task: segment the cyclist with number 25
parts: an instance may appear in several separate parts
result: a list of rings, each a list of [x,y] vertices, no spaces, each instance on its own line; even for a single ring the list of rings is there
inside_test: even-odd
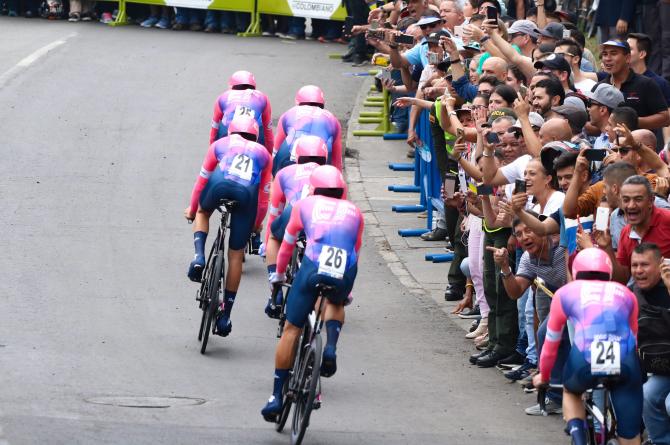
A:
[[[540,358],[540,372],[533,380],[534,386],[539,387],[549,382],[550,374],[555,362],[565,323],[569,320],[575,329],[572,347],[563,370],[563,413],[567,423],[567,429],[575,445],[586,445],[585,410],[581,396],[586,390],[596,387],[600,380],[610,380],[611,398],[617,421],[617,436],[620,444],[640,444],[641,417],[643,396],[641,372],[636,350],[636,341],[638,325],[638,304],[635,295],[623,285],[611,281],[612,265],[609,255],[597,248],[586,248],[575,257],[572,268],[575,280],[560,288],[553,298],[551,306],[546,337]]]
[[[305,255],[292,284],[291,295],[286,305],[287,322],[276,349],[275,362],[275,373],[273,394],[261,412],[266,421],[274,422],[282,407],[282,389],[294,359],[295,345],[301,330],[316,302],[319,283],[334,286],[337,290],[329,295],[324,317],[327,333],[327,339],[322,358],[321,375],[330,378],[336,371],[336,346],[344,318],[344,304],[353,286],[357,271],[357,265],[364,223],[360,210],[352,203],[344,199],[346,188],[341,172],[333,166],[325,165],[315,169],[310,178],[312,194],[294,204],[278,255],[277,271],[270,276],[270,283],[281,283],[285,278],[285,273],[299,232],[304,231],[306,239]]]
[[[234,118],[241,115],[245,115],[254,118],[258,124],[261,131],[259,135],[258,142],[266,147],[271,154],[274,142],[273,137],[271,109],[269,98],[263,93],[256,89],[256,83],[253,73],[246,71],[237,71],[230,76],[228,84],[230,89],[221,94],[215,101],[212,123],[212,128],[210,132],[210,144],[228,134],[228,127]]]
[[[184,215],[189,221],[194,220],[194,234],[195,256],[189,267],[188,276],[192,281],[200,282],[205,262],[205,245],[211,213],[218,207],[222,199],[229,199],[238,202],[232,212],[230,222],[228,264],[223,302],[223,310],[218,314],[215,333],[222,336],[227,336],[231,330],[230,314],[240,282],[245,249],[252,230],[259,227],[267,213],[272,164],[270,155],[264,147],[256,142],[259,130],[256,120],[248,116],[237,116],[231,123],[228,130],[230,135],[211,144],[192,192],[190,207],[185,208]]]

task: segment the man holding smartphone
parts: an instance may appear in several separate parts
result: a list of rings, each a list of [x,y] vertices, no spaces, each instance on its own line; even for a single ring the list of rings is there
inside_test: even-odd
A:
[[[605,83],[600,83],[593,92],[586,92],[585,95],[589,100],[588,104],[589,122],[598,129],[602,133],[596,139],[592,148],[599,149],[608,149],[613,141],[610,141],[607,132],[605,131],[608,125],[610,115],[614,109],[618,107],[624,100],[623,94],[613,86]]]

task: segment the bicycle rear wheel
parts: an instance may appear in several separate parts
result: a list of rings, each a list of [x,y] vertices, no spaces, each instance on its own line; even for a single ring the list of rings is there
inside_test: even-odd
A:
[[[202,341],[204,331],[204,327],[207,319],[207,315],[209,307],[209,290],[211,282],[211,277],[214,266],[215,261],[211,261],[212,256],[210,254],[210,261],[208,261],[207,265],[199,293],[198,299],[199,303],[199,307],[202,311],[201,323],[200,324],[198,336],[198,340]]]
[[[316,391],[320,376],[320,370],[322,346],[322,340],[318,333],[309,344],[305,346],[304,356],[300,368],[300,381],[295,396],[295,407],[293,416],[291,440],[292,445],[297,445],[301,444],[308,426],[311,413],[316,395]]]
[[[212,329],[212,322],[216,315],[219,305],[219,296],[221,285],[223,269],[223,252],[218,252],[216,255],[214,265],[208,285],[208,297],[209,303],[205,312],[202,316],[206,318],[204,325],[204,331],[201,325],[202,335],[201,354],[204,354],[207,346],[209,336]]]
[[[286,380],[283,391],[283,397],[282,410],[278,418],[277,423],[275,427],[276,431],[281,433],[283,430],[290,413],[292,402],[292,397],[289,393],[289,388],[290,376]]]

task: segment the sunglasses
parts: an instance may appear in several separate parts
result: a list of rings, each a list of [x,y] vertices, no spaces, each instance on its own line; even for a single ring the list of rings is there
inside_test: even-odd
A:
[[[617,153],[618,153],[622,156],[626,156],[632,149],[632,147],[614,147],[610,149],[614,152]]]
[[[430,28],[434,28],[436,26],[440,23],[442,23],[439,21],[437,21],[432,23],[421,25],[419,25],[419,26],[421,30],[425,30]]]

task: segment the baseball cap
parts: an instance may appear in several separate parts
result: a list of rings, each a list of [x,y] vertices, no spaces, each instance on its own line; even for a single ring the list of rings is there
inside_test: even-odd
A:
[[[587,112],[583,109],[581,109],[571,105],[562,105],[551,108],[551,112],[552,111],[566,118],[572,130],[573,134],[581,132],[584,126],[587,122],[589,118]]]
[[[608,46],[612,47],[623,48],[626,53],[630,53],[631,52],[630,45],[625,41],[614,40],[610,40],[601,44],[602,47]]]
[[[570,73],[571,73],[571,68],[569,63],[565,59],[562,55],[554,54],[549,54],[545,59],[538,61],[534,63],[534,68],[539,69],[546,68],[552,70],[564,71]]]
[[[515,112],[511,109],[509,108],[503,107],[498,109],[497,109],[490,112],[488,123],[491,124],[497,119],[501,117],[506,116],[512,117],[517,120],[517,116]]]
[[[584,100],[577,96],[576,95],[572,96],[567,96],[566,94],[566,97],[563,103],[563,105],[567,106],[571,106],[584,111],[587,114],[587,110],[585,104],[585,100]]]
[[[437,22],[443,20],[439,17],[435,16],[423,16],[415,25],[420,26],[429,24]]]
[[[537,38],[539,34],[537,27],[532,21],[526,20],[516,20],[510,27],[508,30],[508,34],[510,35],[519,33],[528,35],[532,37]]]
[[[424,44],[429,44],[427,43],[435,44],[439,43],[440,39],[440,37],[444,36],[446,37],[450,37],[450,35],[447,31],[443,30],[438,31],[430,33],[425,39]]]
[[[540,128],[544,123],[545,121],[543,117],[539,114],[535,112],[530,112],[529,115],[529,119],[531,126]],[[522,127],[520,120],[517,119],[513,126],[514,128],[518,128],[521,129]]]
[[[625,99],[622,93],[612,85],[605,83],[599,83],[594,91],[584,93],[585,96],[593,101],[613,109],[619,106]]]
[[[573,152],[578,151],[578,147],[576,147],[572,144],[564,141],[552,141],[543,146],[540,153],[540,160],[545,169],[550,172],[554,170],[553,166],[554,160],[562,154],[568,152]]]
[[[577,14],[573,12],[562,10],[558,10],[554,12],[560,17],[562,21],[566,21],[575,24],[577,23]]]
[[[544,29],[543,29],[538,32],[543,36],[554,39],[559,40],[563,38],[563,32],[565,28],[562,24],[553,22],[546,25]]]

